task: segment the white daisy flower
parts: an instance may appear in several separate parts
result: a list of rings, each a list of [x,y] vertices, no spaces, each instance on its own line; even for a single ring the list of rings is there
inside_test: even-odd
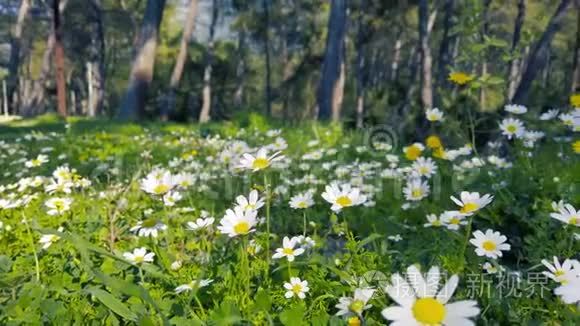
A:
[[[426,119],[432,122],[441,121],[443,120],[443,112],[441,111],[437,108],[432,108],[434,109],[427,109],[425,113],[426,117]]]
[[[435,174],[437,169],[437,166],[434,161],[430,158],[419,157],[418,159],[413,162],[412,166],[413,170],[418,174],[416,175],[426,177],[428,178]]]
[[[257,190],[252,190],[249,194],[247,198],[245,196],[241,195],[237,196],[236,198],[236,202],[238,206],[245,210],[257,210],[263,206],[264,204],[264,198],[259,198],[259,195]]]
[[[580,263],[576,260],[567,259],[561,264],[556,256],[554,256],[553,259],[554,264],[553,265],[545,259],[540,262],[550,271],[544,271],[543,274],[555,281],[562,284],[566,284],[574,278],[580,273],[580,269],[576,269],[575,267],[580,267]]]
[[[352,314],[361,315],[363,311],[368,309],[372,307],[368,302],[372,297],[375,291],[374,289],[370,288],[356,288],[353,297],[343,297],[339,298],[339,303],[335,307],[340,310],[335,314],[338,316],[344,316]]]
[[[164,205],[168,207],[172,207],[176,205],[175,204],[183,198],[183,197],[180,192],[176,191],[170,191],[163,195],[163,201]]]
[[[220,222],[220,226],[217,227],[222,234],[226,234],[230,237],[234,237],[240,235],[244,235],[255,231],[254,227],[257,225],[257,211],[248,210],[244,210],[240,207],[236,207],[233,209],[228,209],[225,215]]]
[[[36,158],[25,162],[25,165],[27,168],[38,167],[49,161],[48,158],[48,156],[43,154],[39,154]]]
[[[509,244],[505,243],[507,241],[507,237],[499,233],[499,232],[488,229],[484,234],[482,231],[478,230],[473,233],[474,238],[470,239],[470,243],[476,247],[475,251],[478,256],[484,256],[489,258],[496,259],[503,256],[502,251],[508,251],[512,248]]]
[[[272,155],[268,156],[268,150],[265,148],[260,148],[256,154],[256,157],[248,153],[243,154],[238,167],[244,169],[248,169],[254,171],[254,172],[268,168],[272,162],[278,161],[284,158],[279,152],[274,152]]]
[[[49,199],[45,202],[45,206],[50,209],[46,213],[51,216],[60,215],[69,210],[72,203],[72,199],[68,198],[64,198],[56,197],[55,198],[51,198]]]
[[[303,209],[308,208],[314,205],[313,194],[312,192],[308,191],[306,192],[297,194],[291,198],[289,204],[291,208],[296,209]]]
[[[195,231],[200,229],[209,228],[215,221],[216,220],[212,217],[208,217],[206,218],[199,218],[194,222],[188,222],[186,223],[188,231],[189,230]]]
[[[508,139],[512,139],[513,137],[518,138],[522,137],[525,131],[525,128],[523,124],[520,120],[512,118],[507,118],[502,121],[499,126],[501,130],[503,135],[507,136]]]
[[[525,106],[516,104],[509,104],[504,107],[505,112],[506,111],[515,114],[524,114],[527,112],[527,108]]]
[[[439,227],[444,226],[444,222],[435,214],[428,214],[426,217],[428,221],[428,223],[426,223],[425,222],[424,227]]]
[[[129,230],[141,237],[147,237],[151,236],[155,238],[158,236],[158,232],[166,230],[167,226],[161,222],[156,219],[150,218],[143,221],[139,221],[136,226],[133,227]]]
[[[148,253],[146,248],[144,247],[140,247],[142,248],[138,248],[134,249],[132,253],[131,252],[127,252],[123,253],[123,257],[127,260],[134,264],[140,264],[146,262],[153,262],[153,259],[155,255],[155,253],[151,252]]]
[[[577,276],[573,278],[565,284],[563,284],[554,290],[554,293],[559,296],[564,303],[569,304],[574,304],[580,302],[580,275],[575,275]]]
[[[410,266],[407,270],[408,283],[399,273],[392,275],[390,285],[385,288],[386,293],[399,305],[386,308],[382,312],[383,317],[393,322],[392,325],[439,325],[456,326],[475,325],[470,319],[478,315],[480,311],[476,301],[468,300],[448,303],[458,285],[459,279],[457,275],[453,275],[438,292],[441,275],[437,267],[432,267],[428,272],[425,279],[416,266]]]
[[[169,171],[162,169],[155,169],[148,174],[145,178],[141,180],[141,189],[146,192],[150,194],[157,195],[161,196],[167,193],[175,187],[175,180],[173,175]]]
[[[50,247],[53,243],[57,242],[60,238],[61,237],[55,234],[43,234],[38,242],[42,244],[42,249],[46,249]],[[63,232],[64,228],[60,227],[56,230],[59,232]]]
[[[199,280],[194,280],[189,283],[185,284],[183,284],[175,288],[176,295],[177,294],[178,294],[196,289],[199,289],[207,286],[213,282],[213,279],[203,279]]]
[[[321,196],[328,202],[332,204],[331,209],[336,212],[340,212],[343,208],[347,207],[356,206],[362,204],[367,200],[366,196],[361,194],[360,189],[353,187],[349,184],[344,184],[341,186],[335,183],[326,186],[324,191]]]
[[[445,211],[445,212],[441,214],[440,219],[447,228],[447,229],[452,230],[454,231],[459,230],[460,226],[463,226],[468,224],[468,222],[464,215],[457,211]]]
[[[274,259],[278,259],[286,257],[289,262],[295,261],[295,257],[300,255],[306,251],[302,248],[295,248],[298,243],[297,238],[292,237],[294,238],[290,239],[287,236],[283,238],[283,244],[282,248],[277,248],[275,254],[271,257]]]
[[[292,298],[296,296],[300,299],[304,299],[307,292],[309,292],[308,282],[306,280],[302,281],[299,277],[291,277],[289,282],[284,283],[284,287],[287,291],[284,296],[288,299]]]
[[[456,204],[461,207],[459,212],[467,216],[471,215],[483,208],[492,202],[493,196],[489,194],[486,194],[482,196],[477,192],[470,192],[464,191],[460,193],[460,199],[453,196],[450,197],[452,201]]]
[[[489,274],[494,274],[505,271],[505,269],[503,266],[490,263],[491,262],[485,262],[482,266],[483,269]]]
[[[555,109],[551,109],[545,112],[540,115],[539,119],[544,121],[551,120],[557,117],[559,113],[559,110]]]
[[[558,212],[556,213],[551,213],[550,215],[551,217],[567,224],[576,226],[580,226],[580,211],[576,211],[576,209],[570,204],[565,204],[563,208],[560,208]]]
[[[428,196],[430,191],[429,184],[425,181],[423,181],[419,178],[410,178],[403,189],[403,191],[406,200],[413,201],[419,201]]]

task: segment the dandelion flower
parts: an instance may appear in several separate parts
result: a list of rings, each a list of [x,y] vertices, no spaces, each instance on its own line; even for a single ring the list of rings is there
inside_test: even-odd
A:
[[[451,72],[448,77],[448,80],[458,85],[464,85],[473,80],[474,78],[473,76],[463,72]]]
[[[308,282],[306,280],[302,281],[299,277],[291,277],[290,282],[286,282],[283,287],[287,290],[284,296],[288,299],[295,297],[297,297],[300,299],[304,299],[307,292],[309,292]]]
[[[437,136],[435,135],[431,135],[430,137],[429,135],[425,141],[425,142],[428,148],[435,149],[441,148],[443,147],[441,139]]]
[[[411,145],[403,148],[403,153],[404,151],[405,157],[409,160],[415,160],[419,157],[421,156],[422,152],[425,148],[421,143],[415,143]]]
[[[482,231],[478,230],[473,233],[474,238],[470,239],[470,243],[476,247],[475,251],[478,256],[484,256],[489,258],[496,259],[503,256],[502,251],[508,251],[512,248],[509,244],[505,243],[507,241],[507,237],[499,233],[499,232],[488,229],[484,234]]]
[[[569,101],[571,105],[571,106],[576,107],[574,108],[580,107],[580,94],[574,94],[570,96]]]

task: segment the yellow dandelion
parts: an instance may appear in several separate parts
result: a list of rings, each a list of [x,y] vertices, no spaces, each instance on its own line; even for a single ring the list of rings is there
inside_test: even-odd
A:
[[[580,93],[575,94],[571,95],[569,99],[570,103],[573,107],[578,108],[580,107]]]
[[[573,150],[576,154],[580,154],[580,140],[576,140],[576,141],[572,143],[572,146]]]
[[[427,137],[425,142],[426,142],[427,147],[433,149],[437,149],[442,147],[442,143],[440,138],[436,135],[432,135],[428,137]]]
[[[474,78],[473,76],[463,72],[453,72],[449,74],[448,80],[458,85],[464,85],[473,80]]]
[[[423,149],[424,151],[424,146],[420,143],[416,143],[404,148],[403,149],[405,156],[408,160],[415,160],[419,157],[421,156]]]
[[[436,148],[433,153],[433,157],[441,159],[445,159],[446,155],[446,153],[443,147],[438,147],[440,148]]]

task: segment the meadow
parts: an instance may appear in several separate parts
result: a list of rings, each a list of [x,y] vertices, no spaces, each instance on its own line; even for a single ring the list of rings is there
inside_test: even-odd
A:
[[[430,132],[424,139],[404,139],[386,126],[369,126],[361,131],[330,124],[312,122],[286,126],[256,115],[217,124],[191,125],[167,123],[135,124],[72,118],[64,122],[52,116],[6,123],[0,131],[0,325],[80,324],[105,325],[476,325],[579,325],[580,288],[579,234],[580,175],[577,109],[540,114],[521,106],[507,106],[504,118],[496,120],[494,136],[482,144],[475,134],[457,132],[447,112],[427,110]]]

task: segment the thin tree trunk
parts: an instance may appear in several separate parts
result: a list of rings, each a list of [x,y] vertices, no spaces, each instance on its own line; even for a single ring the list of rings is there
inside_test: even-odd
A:
[[[492,0],[484,0],[482,20],[483,20],[481,34],[481,42],[484,43],[489,29],[489,8]],[[486,96],[486,90],[484,85],[480,89],[480,95],[479,93],[480,101],[480,110],[485,111],[487,107]],[[481,68],[481,75],[485,78],[488,74],[488,69],[487,56],[485,52],[483,54],[483,60]]]
[[[93,117],[104,111],[105,87],[105,76],[106,72],[105,63],[105,58],[106,52],[105,48],[104,23],[104,11],[102,7],[102,0],[90,0],[90,5],[93,14],[92,18],[94,25],[94,31],[91,32],[92,42],[93,46],[90,60],[87,64],[87,78],[89,78],[90,85],[88,89],[91,94],[87,107],[87,115]]]
[[[210,112],[211,114],[212,96],[211,80],[212,74],[212,66],[214,45],[215,27],[217,22],[218,14],[218,5],[217,0],[213,0],[212,5],[212,16],[210,25],[209,30],[209,36],[208,45],[206,53],[206,63],[204,71],[203,82],[203,91],[202,89],[203,102],[199,118],[199,123],[206,123],[211,119]]]
[[[561,0],[561,1],[556,11],[550,20],[540,39],[536,44],[529,57],[527,64],[513,98],[512,102],[519,104],[526,104],[527,100],[527,96],[530,90],[532,84],[537,74],[543,67],[546,63],[544,59],[555,33],[560,29],[565,16],[566,10],[569,6],[572,0]]]
[[[161,113],[161,120],[164,121],[168,120],[169,115],[175,105],[175,93],[182,76],[187,56],[189,44],[195,27],[195,19],[197,15],[197,0],[189,0],[188,10],[180,44],[180,48],[171,77],[167,96],[164,107]]]
[[[234,106],[238,109],[243,106],[245,67],[246,27],[244,25],[239,33],[238,38],[238,50],[237,48],[238,56],[238,61],[236,71],[236,89],[234,93]]]
[[[140,118],[145,110],[146,96],[153,77],[155,61],[155,56],[159,32],[159,28],[162,18],[165,5],[165,0],[148,0],[141,26],[136,39],[135,54],[129,79],[129,84],[125,93],[118,116],[122,120],[132,120]]]
[[[366,28],[363,21],[364,9],[367,2],[363,0],[361,3],[361,8],[359,9],[358,24],[358,29],[356,39],[357,58],[356,61],[357,98],[356,102],[356,127],[362,130],[364,123],[364,113],[365,91],[365,79],[364,75],[365,63],[365,54],[364,39]]]
[[[269,50],[270,46],[269,31],[270,23],[269,14],[270,16],[269,0],[263,0],[264,17],[265,31],[265,40],[264,44],[266,67],[265,66],[266,74],[265,92],[266,112],[269,117],[272,113],[271,94],[271,73],[270,52]]]
[[[439,50],[439,55],[437,79],[437,87],[443,89],[447,89],[449,85],[447,81],[447,77],[449,73],[449,67],[451,63],[452,40],[453,38],[452,34],[454,10],[455,5],[454,0],[445,0],[444,7],[445,16],[444,17],[444,21],[443,34]]]
[[[14,92],[18,84],[18,73],[20,62],[20,52],[22,45],[22,34],[25,23],[30,7],[30,0],[21,0],[17,18],[15,25],[13,27],[10,39],[10,56],[8,70],[9,70],[9,74],[7,90],[7,96],[10,102],[13,107],[13,111],[16,111],[16,107],[13,103],[12,105]]]
[[[395,82],[398,78],[399,67],[401,59],[401,51],[402,45],[401,34],[403,33],[400,33],[396,40],[394,48],[393,58],[391,64],[391,69],[390,80]]]
[[[432,58],[429,45],[428,18],[429,13],[428,0],[419,0],[419,37],[421,60],[421,101],[424,109],[431,108],[433,107],[432,70]]]
[[[332,0],[328,24],[326,46],[320,81],[317,92],[318,118],[324,120],[331,118],[336,119],[340,113],[341,97],[341,92],[344,81],[344,63],[346,24],[347,19],[346,4],[346,0]]]
[[[520,72],[519,65],[520,67],[520,59],[516,56],[517,50],[521,36],[521,32],[525,17],[526,5],[526,0],[518,0],[518,9],[514,29],[512,40],[511,48],[510,52],[511,58],[509,65],[508,90],[507,98],[510,103],[515,93],[515,92],[518,81],[518,77]]]
[[[65,59],[64,48],[62,43],[61,16],[59,8],[60,0],[53,0],[53,33],[55,36],[54,60],[56,85],[57,91],[57,111],[61,117],[66,117],[67,115],[66,97],[67,97],[66,91],[65,64]]]
[[[572,94],[580,92],[580,0],[576,0],[577,20],[577,27],[575,47],[574,53],[573,64],[573,73],[571,86],[571,90]]]

